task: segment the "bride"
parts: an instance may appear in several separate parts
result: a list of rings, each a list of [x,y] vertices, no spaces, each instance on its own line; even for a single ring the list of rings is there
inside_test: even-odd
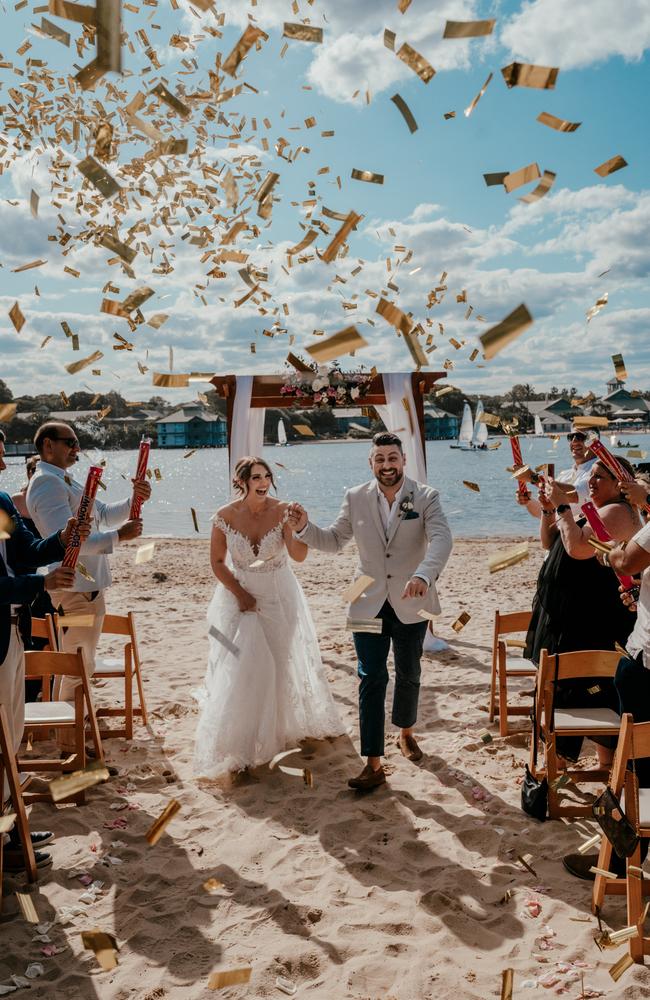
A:
[[[199,776],[214,777],[267,763],[273,756],[307,737],[322,738],[345,732],[326,679],[311,615],[303,592],[287,560],[304,561],[309,547],[295,538],[287,522],[287,504],[268,495],[275,485],[269,464],[259,457],[244,457],[237,463],[233,485],[240,497],[219,510],[214,518],[211,542],[211,567],[219,583],[207,612],[210,645],[207,671],[203,687],[194,694],[200,706],[194,759],[195,771]]]

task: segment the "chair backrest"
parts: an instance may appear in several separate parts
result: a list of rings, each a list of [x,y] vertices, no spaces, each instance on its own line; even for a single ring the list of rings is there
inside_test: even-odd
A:
[[[609,650],[586,650],[562,653],[557,656],[557,680],[594,677],[614,677],[621,656],[618,652]],[[540,676],[542,689],[555,678],[556,656],[543,649],[540,656]]]
[[[501,635],[527,631],[529,627],[532,615],[532,611],[521,611],[502,614],[497,610],[495,613],[495,638]]]
[[[54,651],[25,651],[25,674],[27,678],[41,678],[48,675],[62,676],[62,675],[83,677],[83,653],[80,647],[76,653],[70,653]]]
[[[130,615],[126,615],[106,614],[102,624],[101,634],[120,635],[131,636],[131,630]]]
[[[47,640],[52,651],[57,650],[56,633],[53,618],[51,614],[47,614],[44,618],[37,618],[35,617],[31,619],[31,629],[32,637]]]

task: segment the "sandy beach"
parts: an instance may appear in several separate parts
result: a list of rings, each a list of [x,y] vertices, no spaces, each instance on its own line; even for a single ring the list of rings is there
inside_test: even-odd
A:
[[[426,757],[418,766],[403,759],[392,741],[387,751],[388,785],[363,797],[346,789],[347,778],[359,770],[355,657],[340,595],[355,573],[353,548],[336,558],[313,552],[297,570],[312,607],[330,682],[348,734],[334,741],[308,743],[288,763],[313,771],[313,789],[298,778],[261,767],[243,783],[196,782],[191,767],[196,710],[190,691],[202,680],[207,651],[205,610],[213,589],[206,541],[158,540],[153,562],[134,566],[135,543],[122,546],[113,558],[114,584],[107,601],[110,610],[136,612],[150,718],[148,731],[139,725],[132,745],[116,738],[106,742],[107,754],[120,776],[88,793],[85,807],[35,805],[31,827],[56,831],[53,868],[43,873],[33,899],[48,941],[37,940],[11,893],[20,881],[7,880],[0,934],[0,984],[39,961],[44,974],[30,981],[33,998],[127,998],[281,997],[277,976],[293,981],[298,996],[338,1000],[480,1000],[500,996],[502,968],[515,969],[514,998],[527,997],[536,984],[549,994],[575,998],[597,996],[633,998],[650,996],[647,970],[635,965],[616,985],[607,972],[626,946],[600,953],[593,940],[596,923],[590,912],[590,885],[568,877],[559,859],[593,831],[591,822],[537,824],[519,811],[519,786],[526,757],[525,738],[516,735],[484,744],[478,735],[486,726],[493,611],[529,608],[542,554],[533,541],[529,560],[490,577],[486,558],[504,542],[459,540],[439,586],[443,610],[436,631],[452,644],[450,653],[425,657],[418,734]],[[119,966],[107,973],[82,945],[81,932],[95,928],[114,934],[119,946]],[[251,982],[214,993],[206,985],[213,970],[252,966]],[[172,796],[182,807],[155,848],[148,845],[144,833]],[[607,898],[605,924],[617,929],[625,925],[624,900]],[[449,627],[463,609],[472,619],[458,636]],[[530,853],[535,878],[515,859]],[[96,687],[97,703],[108,701],[109,687]],[[222,884],[210,893],[203,885],[209,878]]]

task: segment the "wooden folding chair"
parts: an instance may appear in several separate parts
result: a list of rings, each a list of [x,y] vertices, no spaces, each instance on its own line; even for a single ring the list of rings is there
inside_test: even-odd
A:
[[[519,655],[509,654],[508,646],[522,645],[521,641],[503,639],[502,637],[514,634],[527,632],[531,618],[531,611],[524,611],[502,614],[497,610],[495,614],[493,641],[490,698],[489,721],[493,722],[498,713],[500,736],[508,735],[508,716],[528,716],[530,707],[523,705],[509,705],[508,700],[508,677],[536,677],[537,669],[533,663]]]
[[[42,651],[55,651],[59,648],[54,618],[53,614],[48,614],[43,618],[31,618],[31,633],[33,638],[43,639],[47,641],[47,645]],[[41,680],[41,690],[40,697],[42,702],[51,701],[52,683],[52,678],[44,676]],[[47,736],[47,731],[45,727],[38,728],[26,731],[29,743],[32,737],[41,738]]]
[[[25,653],[25,673],[28,678],[78,677],[82,683],[75,689],[74,707],[63,701],[28,702],[25,706],[25,731],[32,730],[38,727],[74,729],[76,749],[65,758],[20,758],[19,765],[22,771],[58,771],[62,773],[85,768],[86,764],[85,737],[85,717],[87,713],[97,761],[105,758],[82,648],[75,653],[30,651]],[[27,801],[49,800],[49,793],[28,793]],[[80,805],[86,802],[83,791],[68,800]]]
[[[584,678],[613,678],[621,655],[614,651],[602,650],[569,652],[556,655],[541,650],[537,690],[535,724],[538,728],[538,738],[545,746],[546,774],[549,788],[548,795],[549,817],[553,819],[563,816],[579,817],[591,814],[591,805],[561,804],[558,785],[558,758],[556,742],[558,736],[618,736],[620,725],[620,716],[611,709],[586,707],[566,708],[555,708],[554,703],[555,682]],[[601,769],[567,768],[565,773],[571,779],[584,782],[607,781],[610,772]]]
[[[10,733],[4,705],[0,703],[0,801],[4,799],[4,776],[6,771],[7,782],[9,787],[12,810],[15,814],[15,823],[20,837],[25,863],[25,871],[30,882],[35,882],[38,876],[35,857],[31,839],[28,820],[16,762],[16,758],[10,738]],[[0,859],[0,902],[2,889],[2,863]],[[3,837],[0,833],[0,857],[3,852],[2,841]]]
[[[98,658],[93,678],[114,679],[124,678],[124,707],[101,707],[97,709],[97,717],[123,717],[124,725],[119,728],[102,729],[103,737],[123,737],[127,739],[133,739],[133,730],[134,716],[140,717],[144,726],[148,724],[148,720],[141,673],[141,667],[133,612],[126,615],[105,614],[101,635],[123,636],[127,638],[124,647],[123,658]],[[137,684],[139,707],[133,706],[133,684],[134,676]]]
[[[650,788],[639,788],[635,773],[627,766],[636,759],[650,757],[650,722],[634,724],[632,714],[624,714],[622,721],[618,745],[608,785],[619,800],[627,818],[634,827],[639,837],[650,838]],[[626,878],[608,878],[603,875],[597,875],[594,884],[592,898],[592,909],[595,914],[601,912],[606,895],[627,895],[627,926],[637,926],[638,932],[629,942],[629,952],[634,961],[643,964],[644,955],[650,953],[650,938],[644,934],[643,919],[643,898],[650,895],[650,881],[641,870],[640,843],[632,855],[626,859]],[[601,843],[597,867],[609,872],[613,847],[604,834]]]

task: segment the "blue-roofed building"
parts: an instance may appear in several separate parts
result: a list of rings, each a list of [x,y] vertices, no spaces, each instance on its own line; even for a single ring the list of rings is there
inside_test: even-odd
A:
[[[206,411],[198,402],[183,405],[156,422],[158,448],[182,448],[227,447],[227,425],[223,417]]]
[[[446,412],[432,405],[424,405],[424,416],[425,440],[451,440],[457,438],[460,430],[460,417],[454,414]]]

